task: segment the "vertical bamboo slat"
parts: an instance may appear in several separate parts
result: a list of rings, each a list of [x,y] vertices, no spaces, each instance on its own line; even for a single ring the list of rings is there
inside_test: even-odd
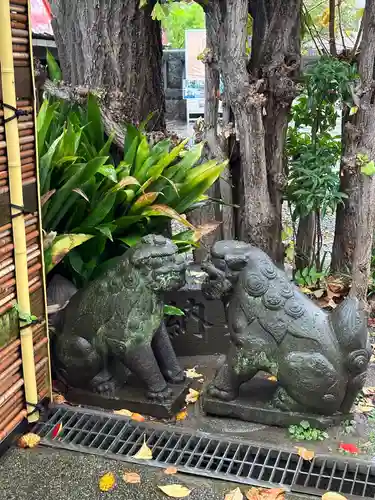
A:
[[[0,0],[0,19],[1,23],[0,36],[0,54],[3,101],[7,104],[15,108],[17,104],[16,99],[14,65],[12,46],[12,36],[9,0]],[[26,314],[30,314],[30,300],[28,282],[27,253],[26,243],[25,224],[23,213],[19,214],[19,209],[11,207],[14,247],[14,251],[16,278],[17,302],[21,311]],[[11,119],[5,125],[5,133],[7,150],[9,175],[10,201],[12,205],[23,207],[23,196],[20,145],[17,119]],[[33,347],[32,328],[21,322],[21,347],[25,394],[28,403],[27,410],[28,418],[31,423],[39,419],[39,413],[34,411],[38,399]],[[4,106],[4,119],[12,118],[14,112]]]
[[[50,344],[50,340],[48,326],[48,318],[47,297],[46,286],[43,286],[44,307],[45,327],[48,351],[48,378],[49,386],[46,393],[52,402],[52,373],[50,353],[49,348]],[[42,235],[42,220],[41,215],[42,211],[41,200],[41,192],[40,185],[39,166],[38,143],[35,139],[35,156],[36,172],[37,194],[38,211],[40,215],[38,218],[38,224],[39,234]],[[31,63],[31,67],[33,90],[33,96],[34,104],[33,109],[34,131],[34,135],[37,139],[37,112],[35,103],[37,102],[36,93],[34,65]],[[41,265],[42,263],[41,270],[43,283],[46,284],[45,264],[43,251],[41,251],[40,257]],[[33,60],[32,30],[29,25],[29,36],[30,58],[32,62]],[[31,5],[29,0],[26,0],[28,8],[28,18],[31,19]]]

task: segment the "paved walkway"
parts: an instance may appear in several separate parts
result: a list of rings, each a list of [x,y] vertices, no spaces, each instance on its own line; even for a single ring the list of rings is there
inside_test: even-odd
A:
[[[162,470],[146,466],[142,467],[106,459],[100,457],[38,447],[32,450],[10,449],[0,460],[0,500],[82,500],[87,499],[94,500],[107,498],[111,500],[164,500],[168,499],[156,486],[177,483],[192,489],[188,500],[224,500],[225,494],[237,486],[245,493],[249,487],[183,474],[178,474],[171,476],[165,475]],[[98,488],[98,478],[106,472],[114,472],[119,481],[116,490],[102,494]],[[124,471],[138,472],[141,477],[141,484],[126,484],[122,478]],[[296,500],[311,499],[315,497],[292,495],[287,494],[286,499]]]

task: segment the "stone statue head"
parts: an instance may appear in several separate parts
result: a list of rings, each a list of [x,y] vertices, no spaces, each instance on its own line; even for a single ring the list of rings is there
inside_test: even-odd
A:
[[[206,261],[202,263],[202,268],[208,275],[202,286],[202,290],[207,299],[224,299],[229,296],[237,280],[239,273],[246,265],[248,261],[250,251],[254,251],[254,247],[249,244],[239,241],[224,241],[217,241],[211,249],[210,255]]]
[[[141,279],[146,283],[147,287],[157,292],[163,292],[176,290],[184,286],[185,282],[186,261],[182,256],[178,254],[178,247],[170,240],[160,235],[147,235],[141,239],[140,243],[135,246],[129,254],[129,264],[137,270]]]

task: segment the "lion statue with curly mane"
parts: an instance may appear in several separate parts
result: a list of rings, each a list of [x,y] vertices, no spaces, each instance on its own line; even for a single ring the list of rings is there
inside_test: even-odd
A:
[[[124,255],[114,259],[113,265],[98,278],[74,294],[62,312],[52,346],[54,368],[60,379],[70,386],[90,390],[109,397],[113,396],[116,388],[122,386],[130,370],[146,386],[148,398],[161,401],[170,399],[171,392],[166,382],[179,383],[184,380],[184,373],[178,362],[163,321],[164,309],[164,292],[176,290],[185,284],[185,261],[178,254],[178,250],[175,244],[162,236],[149,235],[142,238],[139,244],[127,250]]]

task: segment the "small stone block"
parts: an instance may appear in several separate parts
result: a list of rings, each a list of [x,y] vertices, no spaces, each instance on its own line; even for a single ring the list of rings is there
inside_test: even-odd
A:
[[[288,427],[291,425],[299,425],[304,420],[309,422],[311,427],[323,430],[333,426],[340,425],[341,421],[351,420],[352,416],[349,414],[336,414],[328,416],[308,413],[290,412],[280,410],[272,407],[269,402],[278,385],[277,383],[256,376],[251,382],[244,385],[241,389],[240,395],[236,400],[230,401],[225,401],[212,397],[205,392],[202,396],[202,405],[203,411],[207,414],[253,422],[271,426]]]
[[[173,393],[170,400],[162,402],[147,399],[144,392],[144,388],[131,386],[127,386],[121,389],[116,392],[116,397],[110,398],[84,390],[73,388],[69,388],[64,395],[67,400],[72,403],[111,410],[116,410],[125,409],[143,415],[147,415],[159,419],[168,419],[174,416],[186,405],[185,398],[188,392],[189,382],[179,385],[169,385]]]

